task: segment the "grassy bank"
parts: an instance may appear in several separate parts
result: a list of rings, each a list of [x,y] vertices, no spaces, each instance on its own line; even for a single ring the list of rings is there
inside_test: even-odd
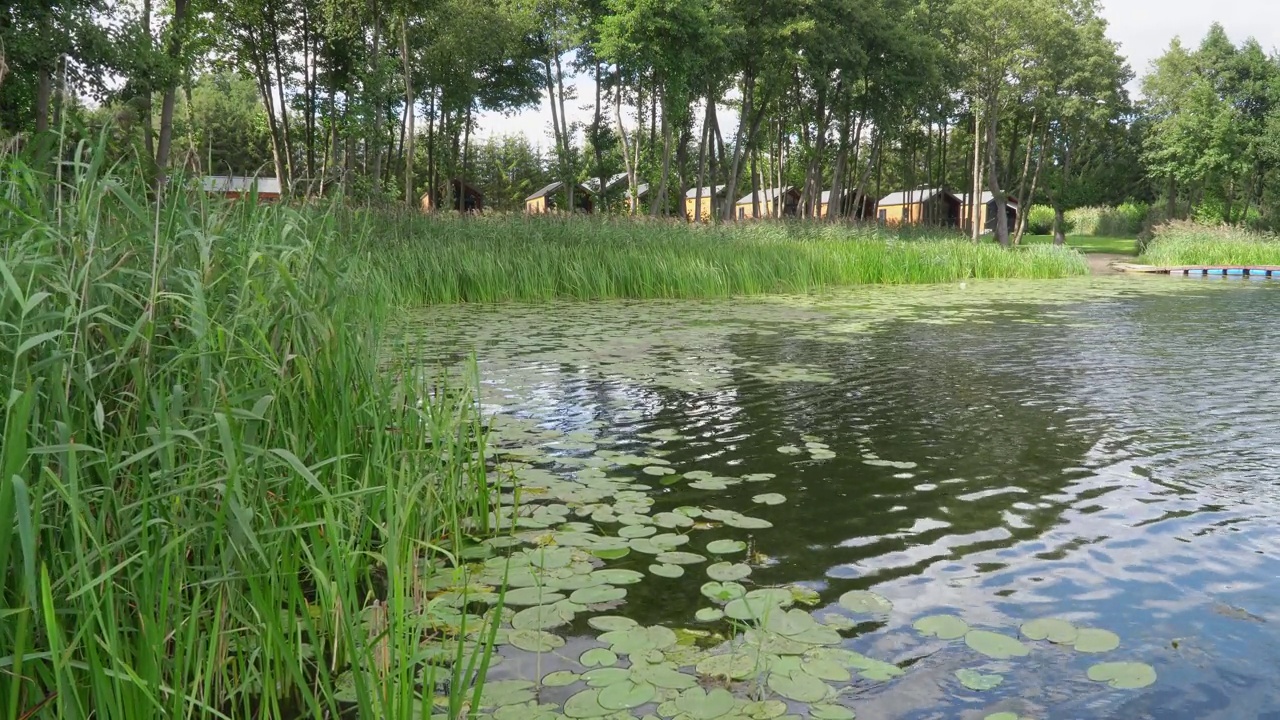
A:
[[[431,394],[374,366],[377,331],[392,305],[360,266],[335,258],[339,228],[333,215],[172,197],[157,212],[137,179],[103,168],[100,153],[65,167],[64,185],[15,159],[0,161],[0,359],[3,408],[0,493],[0,718],[338,717],[351,700],[366,718],[423,718],[419,694],[455,671],[424,664],[421,641],[462,632],[460,614],[425,621],[429,559],[455,550],[470,518],[488,518],[492,500],[476,451],[482,439],[468,394]],[[470,690],[455,678],[450,702],[457,710]]]
[[[1139,259],[1142,263],[1156,265],[1280,265],[1280,241],[1276,237],[1234,227],[1201,225],[1188,222],[1175,222],[1158,227]]]
[[[358,212],[347,218],[351,237],[363,238],[356,246],[381,285],[394,288],[404,300],[419,303],[533,301],[560,298],[703,298],[768,293],[801,293],[823,288],[874,283],[933,283],[978,278],[1049,278],[1085,274],[1087,266],[1077,253],[1045,246],[1011,254],[990,243],[975,244],[949,235],[898,236],[882,230],[810,223],[749,223],[710,227],[624,219],[495,217],[474,219],[375,216]]]
[[[1087,253],[1100,253],[1134,255],[1138,255],[1138,242],[1136,238],[1130,237],[1108,237],[1085,235],[1068,235],[1066,239],[1066,246]],[[1053,235],[1029,235],[1024,238],[1024,243],[1031,245],[1044,245],[1053,243]]]

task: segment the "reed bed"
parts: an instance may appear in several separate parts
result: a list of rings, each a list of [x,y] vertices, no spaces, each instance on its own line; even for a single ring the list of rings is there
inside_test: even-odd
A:
[[[471,395],[463,390],[429,393],[403,375],[375,366],[378,330],[393,304],[359,268],[333,254],[338,226],[332,213],[220,203],[174,193],[156,209],[140,180],[105,164],[102,148],[81,148],[56,178],[13,157],[0,164],[0,396],[4,399],[0,471],[0,718],[106,719],[173,717],[335,718],[357,706],[361,717],[429,717],[436,682],[451,679],[449,703],[455,716],[474,691],[462,676],[481,650],[447,668],[424,664],[420,642],[450,633],[448,623],[424,623],[425,587],[436,560],[451,557],[468,531],[480,534],[493,506],[483,464],[483,438]]]
[[[1179,265],[1280,265],[1280,240],[1276,236],[1230,226],[1212,226],[1183,221],[1177,221],[1157,227],[1139,259],[1141,263],[1164,266]]]
[[[877,228],[800,222],[767,222],[704,226],[627,219],[498,217],[474,219],[375,216],[358,212],[344,219],[355,246],[381,287],[394,288],[398,297],[416,304],[622,298],[710,298],[769,293],[803,293],[825,288],[865,284],[939,283],[978,278],[1054,278],[1088,273],[1081,255],[1067,249],[1042,246],[1009,252],[991,243],[975,244],[951,234],[921,233],[903,236]]]

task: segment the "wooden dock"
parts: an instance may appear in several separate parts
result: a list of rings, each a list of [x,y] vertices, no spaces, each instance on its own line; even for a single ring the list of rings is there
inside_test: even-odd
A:
[[[1180,275],[1194,277],[1270,277],[1280,278],[1280,265],[1248,266],[1202,265],[1174,266],[1155,266],[1124,263],[1116,263],[1113,267],[1122,272],[1153,274]]]

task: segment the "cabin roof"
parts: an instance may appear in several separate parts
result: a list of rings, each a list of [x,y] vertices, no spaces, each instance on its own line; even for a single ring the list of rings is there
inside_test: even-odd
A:
[[[901,205],[925,202],[940,194],[944,194],[958,200],[954,194],[942,188],[920,188],[913,190],[906,190],[892,193],[879,200],[878,205]],[[908,197],[912,198],[908,204]]]
[[[281,185],[279,179],[275,177],[219,176],[203,176],[202,181],[203,188],[208,192],[217,192],[221,193],[234,192],[244,193],[250,191],[256,185],[258,194],[272,194],[279,195],[281,191]]]
[[[985,204],[993,201],[995,196],[991,191],[980,193],[981,203]],[[964,204],[968,204],[970,201],[970,193],[965,193],[963,194],[959,194],[958,196]],[[1008,204],[1014,207],[1018,207],[1018,202],[1012,198],[1007,199]]]
[[[627,181],[628,177],[626,173],[619,173],[608,178],[605,187],[606,191],[618,185]],[[594,177],[587,180],[583,183],[584,187],[593,192],[597,192],[597,187],[599,184],[599,177]]]
[[[830,190],[821,192],[820,200],[820,204],[829,204],[830,200],[831,192]],[[843,197],[855,197],[857,190],[855,189],[844,190]],[[870,196],[864,194],[864,202],[870,202]]]
[[[638,185],[636,192],[636,197],[641,198],[645,196],[649,191],[650,185],[646,183]],[[629,198],[629,192],[628,195]]]
[[[706,186],[699,188],[695,187],[688,190],[684,196],[688,199],[696,199],[700,189],[703,196],[708,198],[713,195],[721,196],[725,193],[727,186],[722,184],[714,187]]]
[[[563,182],[559,181],[556,181],[540,189],[526,198],[526,202],[534,200],[548,195],[558,190],[563,186]]]
[[[792,186],[787,186],[780,188],[771,188],[760,191],[759,195],[761,202],[770,202],[783,195],[789,194],[795,191]],[[737,205],[753,203],[753,197],[750,192],[737,201]]]

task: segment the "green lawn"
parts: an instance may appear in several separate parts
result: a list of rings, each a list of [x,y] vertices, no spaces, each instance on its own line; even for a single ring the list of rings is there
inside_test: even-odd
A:
[[[1067,240],[1067,245],[1087,253],[1106,253],[1132,255],[1137,256],[1137,239],[1131,238],[1084,236],[1078,236],[1068,235]],[[1029,235],[1024,238],[1024,242],[1031,244],[1045,244],[1052,243],[1053,239],[1052,235]]]

